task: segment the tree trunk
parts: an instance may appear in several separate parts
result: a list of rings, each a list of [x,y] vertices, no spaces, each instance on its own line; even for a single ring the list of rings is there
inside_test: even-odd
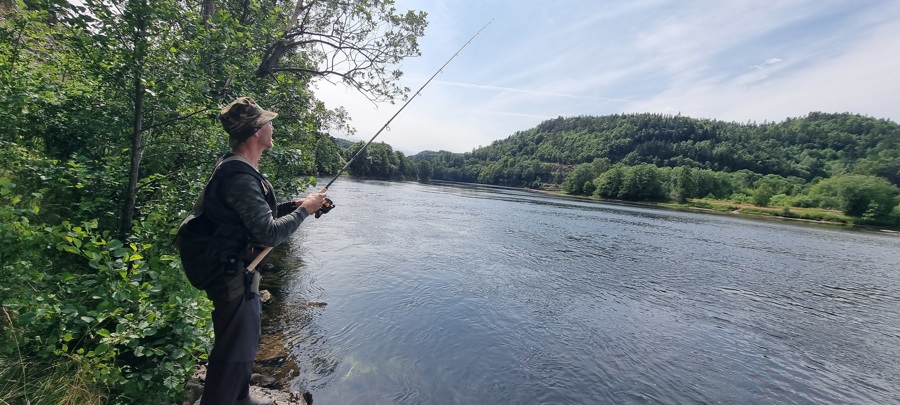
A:
[[[141,142],[142,135],[141,122],[142,118],[143,88],[140,82],[140,76],[136,76],[134,89],[135,93],[135,104],[134,125],[133,132],[131,136],[131,161],[129,173],[129,178],[119,234],[120,239],[124,241],[131,232],[136,201],[136,188],[142,155]]]
[[[212,15],[215,11],[215,4],[214,0],[204,0],[201,7],[201,14],[204,25],[208,30],[209,27],[209,21]]]
[[[264,77],[272,72],[272,71],[278,64],[281,58],[290,48],[285,44],[285,40],[282,39],[272,45],[264,56],[256,72],[256,76],[260,78]]]
[[[146,40],[145,35],[146,21],[142,11],[138,17],[138,22],[135,33],[134,74],[134,104],[133,131],[131,135],[131,146],[130,151],[131,163],[129,173],[129,180],[126,192],[118,237],[124,242],[131,233],[136,202],[136,191],[142,155],[141,141],[142,135],[142,124],[144,89],[142,83],[142,77],[143,61],[146,48]]]

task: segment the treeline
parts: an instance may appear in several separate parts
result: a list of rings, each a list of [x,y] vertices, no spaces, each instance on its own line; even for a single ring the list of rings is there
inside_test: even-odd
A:
[[[848,216],[859,218],[861,223],[889,225],[898,225],[898,188],[883,178],[867,175],[841,175],[808,183],[797,177],[784,177],[772,174],[763,175],[746,170],[734,172],[718,172],[684,166],[660,168],[654,165],[645,163],[634,166],[621,164],[611,165],[608,159],[597,159],[593,163],[578,165],[562,185],[562,189],[568,193],[579,195],[591,195],[603,198],[637,201],[674,201],[685,204],[689,199],[702,198],[747,203],[762,207],[776,206],[786,208],[781,214],[787,216],[799,216],[790,212],[789,207],[806,208],[820,208],[838,210]]]
[[[379,143],[373,142],[354,159],[348,168],[349,174],[354,177],[384,180],[417,180],[417,164],[400,151],[393,151],[392,147],[385,143]],[[344,151],[345,160],[348,161],[353,158],[365,144],[365,142],[357,142],[348,146]]]
[[[659,114],[638,114],[557,118],[468,153],[424,152],[413,157],[431,179],[536,188],[559,184],[567,193],[636,201],[685,201],[692,198],[711,198],[751,203],[762,206],[813,207],[838,210],[867,222],[891,225],[897,222],[897,186],[900,182],[900,125],[890,121],[851,114],[810,113],[807,117],[788,119],[780,123],[743,124]]]

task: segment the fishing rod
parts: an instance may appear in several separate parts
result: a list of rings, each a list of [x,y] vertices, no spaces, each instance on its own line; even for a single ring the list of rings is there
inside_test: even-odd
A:
[[[360,150],[356,152],[346,164],[340,170],[326,185],[320,192],[325,193],[329,188],[347,169],[350,165],[374,140],[378,135],[386,129],[389,125],[412,100],[421,93],[424,88],[470,43],[494,20],[492,19],[480,29],[447,60],[415,93],[401,107],[375,134]],[[270,247],[266,247],[247,267],[244,274],[245,278],[252,275],[255,268],[268,254],[274,248]],[[315,212],[315,217],[318,218],[323,214],[327,213],[335,206],[331,199],[326,198],[322,207]]]
[[[480,29],[464,44],[427,80],[401,107],[375,134],[360,150],[356,152],[337,174],[328,182],[321,192],[327,191],[332,184],[342,175],[351,164],[388,126],[413,99],[420,94],[423,89],[450,63],[456,56],[482,32],[493,20],[492,19]]]

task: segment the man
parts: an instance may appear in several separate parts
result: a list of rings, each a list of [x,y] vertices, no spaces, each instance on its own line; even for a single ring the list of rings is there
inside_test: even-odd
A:
[[[240,97],[220,110],[220,120],[229,136],[231,150],[218,165],[194,211],[206,221],[215,238],[223,240],[221,246],[231,246],[227,261],[222,261],[220,265],[227,268],[204,289],[214,305],[213,318],[215,340],[207,368],[207,374],[200,405],[271,404],[271,400],[263,400],[249,397],[249,384],[253,363],[257,353],[261,329],[261,304],[259,296],[259,272],[245,273],[244,268],[266,247],[273,247],[283,242],[296,231],[304,218],[322,208],[326,196],[322,193],[311,193],[305,198],[276,205],[273,187],[258,171],[258,162],[264,151],[273,147],[273,120],[278,114],[263,109],[250,97]]]

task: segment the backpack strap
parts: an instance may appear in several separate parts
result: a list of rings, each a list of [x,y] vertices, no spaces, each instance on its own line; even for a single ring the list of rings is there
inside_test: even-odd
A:
[[[237,155],[233,155],[229,157],[221,160],[216,164],[216,165],[208,178],[203,190],[195,201],[192,208],[191,213],[194,217],[200,216],[203,212],[203,204],[205,197],[206,191],[213,180],[217,171],[222,167],[225,163],[233,161],[242,161],[241,157]]]

